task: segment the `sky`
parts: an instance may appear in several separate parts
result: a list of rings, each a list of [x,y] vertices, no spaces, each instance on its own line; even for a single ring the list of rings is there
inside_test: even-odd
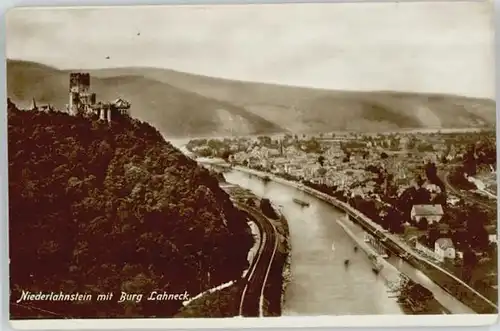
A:
[[[79,69],[146,66],[164,68],[222,78],[341,90],[386,90],[453,94],[494,99],[494,38],[493,7],[490,2],[436,2],[400,3],[339,3],[331,4],[152,6],[13,9],[7,13],[7,58],[34,61],[64,69]]]

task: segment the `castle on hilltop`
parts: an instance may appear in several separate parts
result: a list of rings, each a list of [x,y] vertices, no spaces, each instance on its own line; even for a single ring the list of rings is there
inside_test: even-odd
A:
[[[86,73],[70,73],[69,82],[69,103],[67,106],[67,110],[69,114],[75,116],[81,114],[91,113],[96,103],[96,93],[90,93],[90,74]]]
[[[77,73],[70,73],[69,80],[69,104],[66,105],[66,109],[67,113],[73,116],[87,116],[85,117],[97,116],[101,120],[109,123],[117,116],[130,116],[130,103],[123,99],[119,98],[112,102],[97,102],[96,97],[96,93],[91,93],[90,88],[90,73]],[[49,105],[37,106],[35,98],[33,99],[31,109],[44,111],[53,110],[53,106]]]
[[[112,102],[96,102],[96,94],[90,92],[90,73],[70,73],[69,90],[69,103],[67,106],[67,110],[69,114],[74,116],[79,115],[97,115],[100,120],[110,122],[115,115],[130,116],[130,103],[123,99],[119,98]]]

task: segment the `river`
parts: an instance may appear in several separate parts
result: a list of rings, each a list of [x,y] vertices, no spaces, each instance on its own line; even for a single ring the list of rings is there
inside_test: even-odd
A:
[[[258,196],[268,198],[280,207],[289,224],[292,249],[291,262],[292,280],[286,291],[283,315],[348,315],[403,314],[402,310],[390,292],[386,280],[380,275],[375,275],[371,269],[372,265],[362,251],[354,252],[354,242],[337,223],[337,219],[343,217],[344,213],[323,201],[284,184],[273,182],[264,183],[260,178],[233,170],[224,174],[227,181],[248,189]],[[431,290],[438,301],[453,313],[474,313],[472,310],[444,291],[422,273],[397,257],[391,257],[388,261],[414,280]],[[310,207],[302,207],[291,200],[295,197],[308,202]],[[364,235],[362,229],[351,223],[350,228],[360,236]],[[343,263],[346,258],[350,260],[350,265],[346,268]]]

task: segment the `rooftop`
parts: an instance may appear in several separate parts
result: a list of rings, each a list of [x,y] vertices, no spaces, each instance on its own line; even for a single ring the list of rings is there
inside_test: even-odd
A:
[[[435,245],[440,247],[440,248],[444,250],[450,248],[454,248],[454,245],[451,239],[449,238],[440,238],[436,240]]]
[[[440,204],[436,204],[432,205],[428,204],[430,205],[414,205],[412,208],[412,214],[414,214],[418,216],[429,216],[442,215],[444,214],[442,206]]]

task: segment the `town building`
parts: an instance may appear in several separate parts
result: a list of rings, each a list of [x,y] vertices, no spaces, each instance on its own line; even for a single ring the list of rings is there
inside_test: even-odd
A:
[[[411,214],[410,215],[412,220],[418,223],[425,218],[429,225],[436,222],[439,222],[442,218],[444,214],[442,206],[439,204],[429,205],[431,204],[424,204],[422,205],[414,205],[411,210]]]
[[[497,229],[496,226],[492,225],[493,226],[486,226],[485,228],[488,234],[488,239],[490,243],[497,243],[498,241]]]
[[[436,259],[442,262],[446,259],[455,259],[456,254],[455,247],[452,240],[449,238],[440,238],[436,240],[434,250],[435,255]]]

